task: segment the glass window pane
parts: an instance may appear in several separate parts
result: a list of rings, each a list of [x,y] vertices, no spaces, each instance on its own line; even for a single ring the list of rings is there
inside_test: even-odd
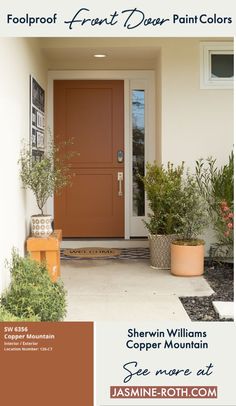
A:
[[[232,78],[234,74],[234,66],[233,55],[231,54],[211,54],[211,77],[214,78]]]
[[[133,216],[145,216],[145,196],[143,184],[140,180],[138,175],[144,175],[145,167],[145,149],[144,151],[145,143],[145,90],[132,90],[132,134],[133,168]]]

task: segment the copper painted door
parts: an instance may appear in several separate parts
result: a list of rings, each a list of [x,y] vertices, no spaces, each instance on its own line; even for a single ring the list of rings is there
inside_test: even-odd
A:
[[[54,136],[63,141],[73,137],[74,141],[73,148],[80,154],[70,159],[71,169],[75,174],[72,187],[65,188],[60,196],[56,195],[54,201],[55,228],[62,229],[64,237],[124,237],[124,183],[122,179],[118,180],[118,176],[122,177],[124,173],[124,163],[122,157],[124,149],[124,81],[76,80],[55,80],[54,85]]]

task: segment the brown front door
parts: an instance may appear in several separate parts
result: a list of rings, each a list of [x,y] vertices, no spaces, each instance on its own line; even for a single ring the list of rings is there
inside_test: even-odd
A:
[[[122,180],[118,181],[118,173],[124,174],[124,163],[122,157],[124,149],[124,81],[76,80],[55,80],[54,85],[54,134],[57,139],[64,141],[74,137],[73,148],[79,152],[78,156],[71,158],[71,169],[75,174],[72,187],[65,188],[60,196],[55,195],[54,206],[55,227],[61,229],[64,237],[124,237],[124,184]]]

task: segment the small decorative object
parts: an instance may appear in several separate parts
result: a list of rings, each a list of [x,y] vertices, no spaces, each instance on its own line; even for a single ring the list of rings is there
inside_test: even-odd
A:
[[[44,134],[39,131],[37,131],[37,148],[43,150],[44,150]]]
[[[158,269],[170,269],[170,244],[173,239],[176,239],[181,223],[181,218],[180,213],[182,210],[182,180],[184,168],[184,163],[183,163],[175,168],[172,163],[168,163],[167,168],[162,165],[160,166],[156,163],[152,164],[148,163],[146,167],[146,175],[140,178],[143,182],[149,204],[150,212],[148,215],[148,221],[145,221],[145,225],[150,233],[149,236],[151,260],[151,266]]]
[[[202,240],[197,238],[198,234],[207,226],[208,220],[206,206],[200,194],[198,185],[194,176],[187,174],[187,178],[183,181],[182,194],[182,202],[181,204],[182,210],[179,230],[182,237],[171,242],[171,273],[178,276],[198,276],[203,274],[204,270],[204,246],[205,242]]]
[[[31,115],[30,127],[31,129],[30,133],[31,143],[30,141],[32,155],[34,158],[34,160],[40,160],[44,153],[45,143],[44,139],[45,133],[44,135],[45,129],[45,92],[43,88],[39,84],[37,80],[32,76],[30,76],[30,93]]]

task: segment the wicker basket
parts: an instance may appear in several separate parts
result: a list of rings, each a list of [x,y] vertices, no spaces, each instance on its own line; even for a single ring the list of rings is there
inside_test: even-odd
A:
[[[149,235],[150,253],[151,265],[153,268],[160,269],[170,269],[171,263],[171,242],[177,238],[177,235],[173,234],[171,235]]]

